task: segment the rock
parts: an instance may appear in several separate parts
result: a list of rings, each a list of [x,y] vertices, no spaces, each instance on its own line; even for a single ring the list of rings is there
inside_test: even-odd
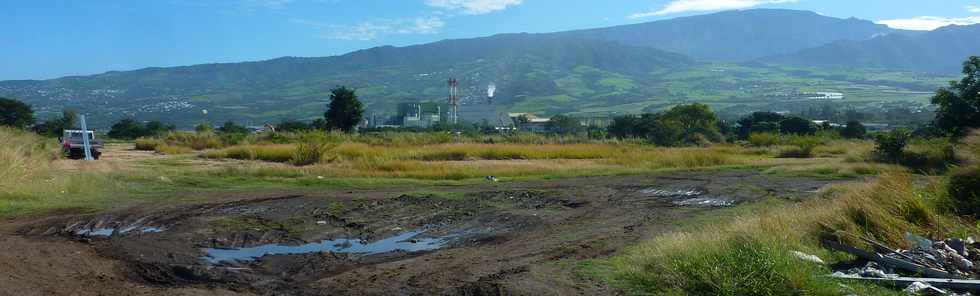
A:
[[[797,251],[791,251],[790,253],[796,257],[802,260],[822,265],[826,264],[825,263],[825,262],[817,256],[804,253]]]
[[[959,269],[963,271],[968,271],[972,269],[974,264],[973,263],[973,262],[967,259],[960,257],[962,258],[959,258],[955,261],[954,262]]]
[[[942,290],[925,283],[919,282],[914,282],[904,289],[905,292],[910,295],[946,295],[947,293]]]
[[[866,268],[862,270],[859,274],[861,277],[874,278],[886,278],[887,274],[882,271],[878,269],[870,268]]]
[[[907,232],[906,231],[905,238],[909,242],[910,242],[914,249],[919,249],[928,251],[932,249],[933,245],[932,241],[921,236],[920,236]]]
[[[966,257],[968,254],[966,246],[966,244],[964,241],[957,238],[953,238],[951,239],[947,239],[946,242],[947,246],[955,251],[962,256]]]

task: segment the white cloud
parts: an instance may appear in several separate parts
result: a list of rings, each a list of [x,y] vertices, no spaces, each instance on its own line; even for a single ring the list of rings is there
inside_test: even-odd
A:
[[[966,8],[966,10],[972,13],[980,13],[980,6],[974,5],[968,5],[964,8]]]
[[[507,9],[510,6],[514,6],[522,4],[523,0],[426,0],[427,5],[439,8],[454,10],[460,10],[464,13],[473,15],[486,14],[495,11]]]
[[[355,25],[341,25],[329,24],[313,21],[298,19],[292,22],[309,26],[319,29],[320,31],[319,36],[324,38],[331,39],[364,41],[373,40],[386,35],[403,35],[426,34],[435,34],[447,24],[441,18],[431,17],[429,18],[391,19],[381,19],[362,22]]]
[[[933,17],[935,16],[922,16],[918,17],[903,19],[893,19],[876,21],[879,24],[884,24],[892,28],[912,30],[933,30],[942,27],[952,25],[970,25],[980,23],[980,16],[967,17],[961,18]]]
[[[791,3],[799,1],[797,0],[675,0],[658,10],[637,13],[630,15],[630,18],[641,18],[687,12],[694,12],[737,9],[748,8],[763,5],[770,4]]]

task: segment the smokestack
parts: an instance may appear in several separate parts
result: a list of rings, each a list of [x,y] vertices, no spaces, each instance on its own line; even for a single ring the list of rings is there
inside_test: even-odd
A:
[[[455,78],[451,78],[448,82],[449,87],[450,91],[449,104],[452,108],[451,113],[451,119],[454,125],[458,125],[458,106],[459,102],[458,97],[458,82]]]

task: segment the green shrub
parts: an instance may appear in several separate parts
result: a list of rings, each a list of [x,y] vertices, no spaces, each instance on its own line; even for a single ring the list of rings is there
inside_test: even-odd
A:
[[[980,217],[980,166],[973,166],[961,168],[951,175],[947,188],[950,196],[958,213],[965,215],[971,215],[975,217]]]
[[[194,151],[188,147],[172,145],[165,144],[161,144],[154,146],[153,151],[158,153],[174,155],[179,154],[186,154],[191,153]]]
[[[890,132],[883,133],[876,136],[874,153],[879,160],[894,163],[899,163],[902,159],[904,150],[908,143],[911,137],[911,135],[909,131],[902,129],[897,129]]]
[[[912,140],[903,154],[901,161],[902,165],[921,171],[933,173],[942,173],[950,166],[958,163],[955,148],[952,142],[947,138],[935,138],[931,139],[916,139]]]
[[[290,163],[299,166],[309,165],[319,163],[323,157],[323,154],[328,150],[328,146],[326,143],[312,142],[307,142],[298,144],[290,159]]]
[[[784,149],[780,152],[779,157],[790,158],[808,158],[813,156],[813,150],[818,146],[824,144],[824,139],[816,136],[790,136],[785,142],[788,144],[792,145],[791,148]]]
[[[751,146],[760,147],[768,147],[776,145],[780,142],[780,138],[778,134],[772,133],[765,132],[761,133],[754,133],[750,134],[748,139]]]
[[[845,127],[840,131],[840,135],[845,138],[850,139],[863,139],[866,134],[866,130],[865,126],[858,121],[848,121]]]
[[[787,247],[777,242],[765,241],[755,237],[741,235],[722,242],[693,246],[686,250],[664,250],[667,254],[657,254],[642,258],[641,270],[616,274],[616,282],[634,294],[645,295],[805,295],[811,294],[822,295],[837,292],[832,280],[816,275],[828,272],[816,265],[802,262],[788,254]]]
[[[140,138],[135,141],[135,149],[143,151],[155,151],[156,147],[165,144],[160,139],[152,138]]]

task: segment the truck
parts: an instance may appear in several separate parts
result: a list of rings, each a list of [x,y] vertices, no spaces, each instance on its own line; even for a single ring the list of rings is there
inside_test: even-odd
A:
[[[94,131],[88,130],[64,130],[63,136],[59,139],[62,145],[62,150],[65,156],[71,159],[83,159],[85,156],[83,135],[88,136],[92,157],[95,159],[99,159],[103,145],[103,141],[95,138]]]

